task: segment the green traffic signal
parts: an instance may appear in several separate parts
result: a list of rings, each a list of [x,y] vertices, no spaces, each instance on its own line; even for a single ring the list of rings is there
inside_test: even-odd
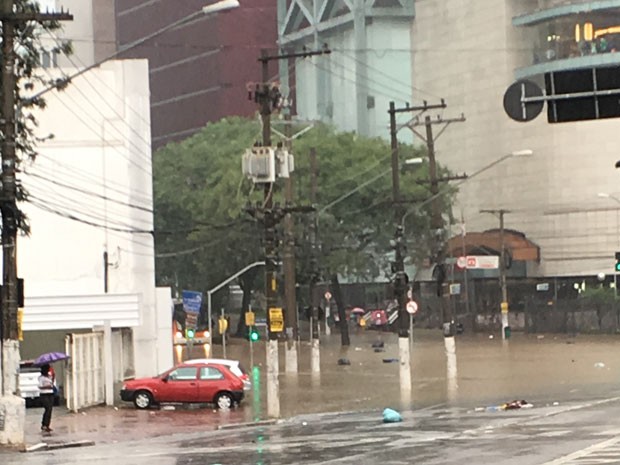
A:
[[[620,272],[620,261],[617,261],[615,265],[615,270],[616,272]]]
[[[249,340],[252,342],[257,342],[260,338],[259,332],[254,327],[249,330]]]
[[[187,329],[186,332],[186,339],[193,339],[195,335],[195,331],[192,329]]]

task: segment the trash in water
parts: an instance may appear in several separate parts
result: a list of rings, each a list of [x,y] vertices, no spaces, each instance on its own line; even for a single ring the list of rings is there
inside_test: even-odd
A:
[[[546,337],[543,335],[537,335],[537,339],[543,339]]]
[[[342,359],[338,359],[338,365],[351,365],[351,362],[346,358],[340,358]]]
[[[594,364],[594,367],[597,368],[604,368],[605,366],[605,364],[601,362],[598,362]]]
[[[162,407],[162,410],[172,411],[176,409],[175,406],[171,405],[166,405]]]
[[[533,408],[533,404],[530,403],[524,400],[515,400],[499,405],[489,406],[485,408],[481,407],[476,408],[475,411],[478,412],[484,411],[491,412],[510,410],[522,409]]]
[[[559,404],[560,403],[556,401],[555,403],[554,401],[552,405],[554,406],[558,406]]]
[[[384,342],[382,341],[375,341],[377,342],[373,342],[371,346],[373,348],[383,348],[384,346]]]
[[[383,422],[386,423],[393,423],[402,422],[402,416],[396,411],[392,409],[388,408],[386,408],[383,412]]]
[[[375,348],[374,351],[376,353],[384,352],[386,351],[382,348]]]
[[[383,359],[383,363],[396,363],[400,360],[397,358],[385,358],[387,359]]]
[[[489,335],[489,339],[494,339],[494,335]]]
[[[362,351],[362,348],[358,347],[355,347],[355,351]]]
[[[302,426],[306,426],[309,424],[305,421],[303,421],[302,424]]]

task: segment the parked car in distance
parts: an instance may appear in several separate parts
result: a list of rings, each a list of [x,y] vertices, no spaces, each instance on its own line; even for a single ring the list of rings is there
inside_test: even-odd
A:
[[[186,362],[168,370],[158,376],[125,381],[120,392],[121,400],[134,403],[137,409],[146,409],[155,404],[166,403],[212,403],[221,409],[228,409],[241,402],[244,396],[244,382],[230,371],[228,367],[222,364]]]
[[[244,390],[247,391],[251,390],[252,386],[249,375],[243,368],[238,360],[220,359],[209,358],[207,359],[192,359],[185,362],[186,363],[210,363],[223,365],[227,366],[232,373],[241,379],[244,383]]]
[[[27,407],[39,405],[40,392],[38,386],[38,379],[40,375],[40,367],[34,365],[32,360],[25,360],[20,362],[19,381],[19,391],[20,395],[25,401]],[[57,388],[54,399],[54,405],[58,406],[60,403],[60,397]]]

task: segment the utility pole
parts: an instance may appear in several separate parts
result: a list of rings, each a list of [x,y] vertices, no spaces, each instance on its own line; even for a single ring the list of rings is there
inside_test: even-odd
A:
[[[277,300],[278,291],[276,275],[277,270],[276,227],[282,216],[282,209],[273,209],[273,196],[274,182],[266,182],[264,186],[264,201],[262,206],[264,226],[265,268],[265,291],[268,323],[267,360],[267,399],[268,415],[276,418],[280,416],[278,335],[274,330],[274,321],[278,317]],[[262,125],[262,147],[271,147],[271,114],[281,96],[276,86],[271,87],[269,83],[269,63],[273,61],[299,58],[332,53],[327,48],[319,51],[306,51],[299,53],[268,55],[267,50],[262,50],[258,60],[261,64],[261,84],[256,86],[255,98],[259,106]]]
[[[431,260],[435,264],[434,275],[437,285],[437,295],[439,299],[443,323],[443,331],[447,365],[447,377],[448,387],[456,385],[457,375],[457,367],[454,318],[452,313],[451,298],[446,281],[446,267],[445,263],[446,247],[446,237],[441,207],[443,199],[440,195],[439,183],[468,178],[465,174],[461,175],[442,177],[438,177],[435,149],[435,143],[437,139],[451,123],[465,121],[463,114],[459,118],[445,119],[440,117],[433,119],[426,114],[423,123],[418,120],[408,126],[413,132],[426,142],[429,161],[429,178],[431,198],[431,235],[432,239],[431,254]],[[433,124],[444,125],[437,135],[433,134]],[[415,128],[423,124],[425,128],[425,135],[420,134]]]
[[[315,290],[315,285],[319,278],[317,244],[318,227],[317,222],[318,215],[315,211],[311,216],[310,231],[310,242],[311,246],[310,257],[310,264],[311,272],[309,290],[309,294],[311,310],[311,321],[310,319],[312,337],[311,346],[311,373],[320,373],[320,347],[319,330],[318,307],[316,303]],[[318,169],[316,149],[314,147],[310,149],[310,174],[311,172],[310,201],[312,206],[316,205],[317,201],[318,187]],[[326,332],[328,327],[326,322]]]
[[[4,137],[1,143],[2,169],[1,177],[2,185],[0,192],[0,210],[2,217],[3,280],[1,294],[2,304],[1,333],[2,345],[1,349],[2,395],[0,402],[0,409],[4,411],[3,426],[0,430],[0,444],[19,445],[24,443],[25,408],[23,400],[17,396],[20,355],[19,350],[17,259],[17,234],[19,226],[19,211],[17,205],[17,187],[16,172],[19,161],[16,150],[16,96],[17,78],[15,74],[15,54],[14,50],[16,29],[21,23],[32,21],[40,22],[52,20],[72,20],[73,16],[63,11],[59,13],[15,12],[13,0],[2,0],[0,15],[2,23],[2,84],[1,101],[2,117],[0,122],[2,133]]]
[[[502,339],[504,340],[508,338],[507,329],[509,327],[508,320],[508,316],[509,308],[507,291],[506,270],[505,232],[504,227],[504,215],[511,212],[509,210],[501,209],[489,209],[487,210],[480,210],[481,213],[488,213],[496,215],[499,217],[500,229],[500,241],[499,274],[499,278],[501,290],[502,301],[500,305],[501,317],[501,325]]]
[[[298,331],[298,317],[296,299],[295,241],[294,228],[294,220],[290,211],[284,217],[284,247],[283,260],[285,292],[285,313],[286,335],[285,371],[289,373],[297,373],[298,369],[298,353],[297,349]],[[285,178],[285,209],[291,209],[293,206],[293,179],[291,173],[289,177]],[[285,117],[286,121],[285,132],[285,146],[290,154],[291,149],[291,138],[292,132],[290,111],[287,111]]]
[[[399,129],[396,123],[396,114],[404,112],[423,112],[430,109],[446,107],[443,101],[437,105],[429,105],[424,101],[424,105],[397,109],[392,100],[389,105],[390,125],[391,155],[392,181],[392,197],[394,213],[395,234],[394,238],[395,260],[392,270],[394,274],[393,281],[395,297],[398,305],[399,337],[400,383],[401,391],[411,391],[411,357],[409,345],[409,335],[408,314],[406,309],[407,299],[408,278],[404,268],[405,247],[402,221],[404,216],[403,205],[400,194],[400,183],[399,176],[400,165],[397,134]]]

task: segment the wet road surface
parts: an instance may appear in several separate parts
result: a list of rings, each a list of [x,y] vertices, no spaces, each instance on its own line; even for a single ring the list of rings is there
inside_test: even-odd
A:
[[[256,387],[241,408],[228,412],[215,412],[211,408],[137,411],[128,405],[117,410],[102,408],[90,409],[78,414],[63,414],[57,409],[52,437],[42,438],[38,429],[41,410],[29,408],[27,442],[33,444],[42,440],[50,443],[86,439],[97,441],[95,448],[27,454],[12,458],[10,463],[35,463],[30,455],[46,456],[45,464],[77,463],[84,456],[97,463],[175,463],[236,464],[333,463],[409,463],[393,445],[402,444],[405,451],[415,448],[416,463],[447,463],[444,448],[456,447],[460,458],[472,444],[494,457],[494,463],[546,463],[498,461],[494,448],[502,458],[503,441],[513,446],[506,461],[514,454],[520,455],[539,437],[548,439],[551,450],[556,436],[566,443],[547,455],[554,458],[609,440],[595,450],[601,455],[618,446],[613,442],[615,431],[620,431],[620,410],[611,402],[581,417],[577,425],[571,413],[555,415],[572,402],[584,403],[617,395],[620,382],[619,336],[535,336],[515,335],[507,344],[486,334],[457,337],[457,367],[456,390],[450,390],[447,380],[443,339],[438,331],[416,331],[412,365],[413,391],[409,397],[401,397],[398,382],[398,363],[382,363],[398,355],[395,335],[369,332],[353,336],[349,350],[341,350],[337,334],[322,344],[320,377],[310,375],[309,346],[302,343],[300,354],[300,372],[297,376],[284,374],[283,362],[280,371],[281,409],[283,418],[326,412],[358,412],[316,417],[304,427],[299,418],[277,427],[242,432],[214,431],[221,425],[265,419],[264,344],[255,345],[254,358],[257,367],[250,372]],[[551,418],[562,419],[562,426],[551,430],[520,425],[485,428],[502,418],[519,419],[543,414],[543,408],[553,410]],[[480,413],[474,407],[495,405],[514,399],[526,399],[536,405],[531,411]],[[402,425],[384,426],[377,422],[384,407],[392,407],[405,412],[406,421]],[[228,356],[249,365],[248,342],[238,340],[228,346]],[[370,345],[377,340],[384,340],[385,352],[375,353]],[[258,453],[256,444],[264,442],[265,460],[253,457]],[[359,449],[367,461],[346,461]],[[340,357],[350,358],[351,366],[337,366]],[[377,458],[373,450],[386,453],[392,462]],[[116,460],[108,461],[100,455],[104,452],[114,458],[121,451]],[[474,437],[463,433],[472,429],[479,431]],[[289,451],[304,459],[294,461]],[[420,443],[426,437],[432,444]],[[614,410],[615,417],[605,413]]]

